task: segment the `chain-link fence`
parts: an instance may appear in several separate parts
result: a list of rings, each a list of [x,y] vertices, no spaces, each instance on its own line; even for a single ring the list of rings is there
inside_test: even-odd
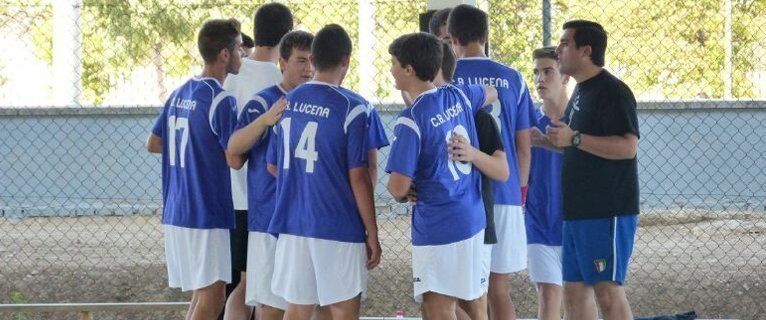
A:
[[[194,40],[200,22],[212,17],[237,17],[246,31],[252,29],[252,14],[260,2],[217,1],[2,0],[0,7],[0,113],[0,261],[0,303],[142,301],[185,301],[189,296],[167,288],[160,217],[160,159],[144,151],[143,144],[159,106],[173,88],[199,70]],[[640,101],[639,116],[642,134],[639,157],[642,215],[626,288],[636,315],[647,315],[696,309],[701,316],[756,319],[766,312],[766,103],[759,101],[766,97],[766,1],[702,1],[682,2],[672,0],[608,1],[543,1],[501,0],[477,2],[491,15],[490,55],[519,70],[530,82],[532,50],[544,42],[543,21],[550,19],[554,44],[562,22],[575,17],[600,21],[611,34],[606,66],[626,81]],[[293,10],[298,27],[313,32],[330,21],[344,25],[354,39],[354,55],[346,85],[375,102],[390,135],[399,101],[389,73],[388,45],[397,35],[418,30],[418,14],[426,10],[426,1],[335,1],[283,1]],[[375,194],[384,253],[381,265],[370,274],[368,298],[363,304],[363,315],[388,316],[401,309],[408,315],[420,314],[411,296],[409,207],[392,202],[385,188],[387,176],[381,171]],[[525,272],[512,276],[513,296],[519,316],[532,317],[536,314],[536,296]],[[179,318],[177,313],[110,315],[119,318]],[[388,149],[382,149],[378,167],[385,167]],[[50,316],[12,314],[14,320]],[[543,6],[551,3],[550,17],[543,14]],[[70,105],[109,107],[53,108]]]

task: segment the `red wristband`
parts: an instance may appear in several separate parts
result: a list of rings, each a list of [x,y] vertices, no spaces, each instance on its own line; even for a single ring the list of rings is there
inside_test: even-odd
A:
[[[521,202],[523,206],[526,202],[528,189],[528,185],[526,185],[521,187]]]

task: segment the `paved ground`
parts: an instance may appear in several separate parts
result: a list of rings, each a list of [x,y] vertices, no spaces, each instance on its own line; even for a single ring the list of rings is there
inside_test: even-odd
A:
[[[162,230],[157,216],[136,215],[131,216],[44,218],[18,220],[0,219],[0,303],[43,302],[185,301],[188,295],[167,288],[162,243]],[[694,309],[704,318],[728,318],[757,319],[766,312],[766,240],[766,216],[762,213],[740,213],[685,211],[681,212],[656,212],[642,216],[627,288],[636,315],[674,313]],[[370,273],[368,298],[363,305],[363,315],[390,316],[400,309],[408,316],[418,316],[417,307],[411,297],[409,235],[410,216],[400,216],[379,222],[384,249],[384,257],[380,266]],[[533,317],[536,309],[533,290],[525,272],[513,276],[513,296],[520,317]],[[141,319],[180,319],[179,313],[123,314],[102,314],[98,318]],[[59,318],[63,315],[42,315],[17,319]],[[7,319],[9,315],[0,314],[0,319]]]

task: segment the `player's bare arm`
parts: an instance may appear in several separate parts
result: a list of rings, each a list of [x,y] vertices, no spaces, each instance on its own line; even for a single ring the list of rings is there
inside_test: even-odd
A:
[[[245,155],[235,155],[228,151],[225,151],[225,155],[227,164],[230,168],[236,169],[238,170],[242,168],[247,159]]]
[[[389,191],[396,201],[400,203],[403,203],[407,201],[407,196],[410,191],[410,188],[412,184],[412,179],[409,177],[399,173],[395,172],[391,172],[389,179],[388,188]]]
[[[531,161],[531,145],[530,130],[528,129],[516,131],[515,138],[515,142],[517,154],[517,160],[518,162],[520,185],[525,187],[528,183]]]
[[[229,140],[228,145],[228,151],[234,155],[246,155],[253,146],[259,141],[264,133],[280,119],[287,105],[287,101],[283,98],[274,103],[268,111],[246,126],[241,129],[236,131]]]
[[[505,152],[497,149],[491,156],[473,147],[463,135],[453,134],[448,144],[448,151],[451,160],[456,161],[471,162],[485,175],[491,179],[504,182],[509,178],[509,170]]]
[[[272,176],[276,177],[278,172],[278,170],[276,166],[272,164],[267,164],[267,170]]]
[[[498,92],[496,88],[492,86],[486,85],[484,86],[485,92],[485,99],[483,105],[486,106],[491,104],[498,100]]]
[[[350,183],[361,218],[366,231],[366,241],[368,257],[367,264],[367,269],[373,269],[379,264],[381,255],[381,248],[378,236],[378,231],[375,214],[373,191],[368,170],[364,167],[359,167],[349,170],[349,177]]]
[[[377,160],[377,149],[373,148],[372,148],[368,150],[368,166],[367,166],[370,179],[370,183],[374,191],[375,182],[377,181],[377,173],[378,169]]]
[[[147,151],[151,153],[162,153],[162,138],[152,133],[150,133],[147,139],[146,146]]]

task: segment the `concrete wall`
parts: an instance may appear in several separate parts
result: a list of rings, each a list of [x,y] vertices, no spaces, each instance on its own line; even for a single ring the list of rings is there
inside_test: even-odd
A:
[[[160,207],[160,157],[145,152],[143,144],[159,108],[93,108],[89,109],[0,109],[0,212],[3,217],[21,217],[35,215],[127,214],[153,212]],[[642,210],[677,208],[766,210],[766,109],[762,102],[713,102],[642,103],[639,108],[641,138],[639,158]],[[385,148],[380,156],[380,177],[376,192],[377,205],[386,208],[392,203],[385,188],[386,177],[383,170],[389,149]],[[379,106],[383,122],[391,129],[400,106]],[[401,213],[407,207],[393,206],[394,211]]]

